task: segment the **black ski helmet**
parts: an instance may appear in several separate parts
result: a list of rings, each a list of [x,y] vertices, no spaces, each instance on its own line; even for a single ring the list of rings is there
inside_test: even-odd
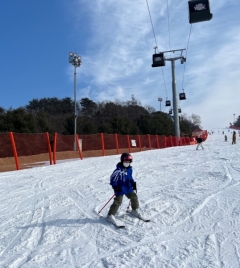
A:
[[[121,156],[120,161],[121,159],[121,163],[123,163],[124,159],[126,161],[128,161],[132,162],[133,161],[133,157],[128,153],[123,153]]]

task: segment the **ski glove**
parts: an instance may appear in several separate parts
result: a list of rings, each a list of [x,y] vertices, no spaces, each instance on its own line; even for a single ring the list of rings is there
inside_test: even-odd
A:
[[[121,192],[123,190],[117,186],[113,186],[114,191],[117,192]]]
[[[133,190],[137,190],[136,183],[137,182],[133,182],[132,184]]]

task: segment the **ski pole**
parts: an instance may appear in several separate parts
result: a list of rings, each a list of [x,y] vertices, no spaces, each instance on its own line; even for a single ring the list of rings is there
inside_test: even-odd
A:
[[[98,215],[105,207],[111,200],[115,195],[115,192],[114,194],[107,202],[103,207],[97,214]]]

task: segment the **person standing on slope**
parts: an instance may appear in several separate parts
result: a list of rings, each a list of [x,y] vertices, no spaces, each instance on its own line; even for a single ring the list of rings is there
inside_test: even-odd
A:
[[[237,132],[233,131],[232,142],[232,144],[236,144],[236,133]]]
[[[198,150],[199,146],[201,146],[203,150],[204,148],[202,144],[203,140],[199,135],[196,140],[197,140],[197,145],[196,150]]]
[[[115,196],[114,201],[109,210],[107,218],[108,221],[113,222],[115,221],[115,215],[117,212],[122,203],[123,197],[123,195],[127,195],[126,196],[129,200],[130,198],[132,209],[131,213],[137,217],[142,218],[141,214],[138,211],[139,206],[138,197],[135,191],[136,191],[136,183],[133,178],[132,175],[132,169],[131,164],[133,160],[132,156],[128,153],[124,153],[121,155],[120,162],[116,165],[116,169],[113,172],[110,178],[110,184],[115,192]]]

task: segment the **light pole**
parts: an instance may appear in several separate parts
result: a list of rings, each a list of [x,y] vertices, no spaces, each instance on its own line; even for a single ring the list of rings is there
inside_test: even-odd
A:
[[[77,150],[76,141],[76,135],[77,125],[77,121],[76,100],[76,68],[80,66],[82,62],[81,59],[81,57],[76,54],[78,53],[75,53],[69,52],[69,63],[71,63],[74,67],[74,148],[75,152]]]
[[[158,98],[158,100],[160,103],[160,113],[161,111],[161,103],[163,99],[162,98]]]
[[[233,114],[234,118],[234,123],[235,121],[235,114]]]

